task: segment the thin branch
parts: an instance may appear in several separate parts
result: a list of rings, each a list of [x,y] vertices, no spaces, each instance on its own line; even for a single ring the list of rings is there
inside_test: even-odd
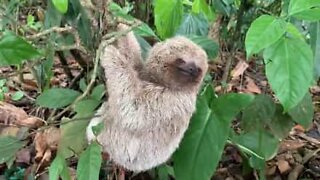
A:
[[[26,36],[27,39],[31,40],[36,39],[51,33],[54,32],[60,33],[65,32],[74,32],[74,28],[70,26],[65,26],[67,27],[53,27],[40,32],[41,33],[33,34],[35,35]]]

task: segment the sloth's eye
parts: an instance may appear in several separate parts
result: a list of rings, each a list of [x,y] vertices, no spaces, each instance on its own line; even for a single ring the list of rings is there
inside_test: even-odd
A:
[[[185,64],[185,61],[181,58],[177,58],[175,61],[176,64],[179,65]]]

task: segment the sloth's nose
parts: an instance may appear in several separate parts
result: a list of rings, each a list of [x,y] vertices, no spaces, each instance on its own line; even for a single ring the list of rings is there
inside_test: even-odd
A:
[[[189,63],[186,63],[179,66],[180,71],[182,71],[182,73],[193,76],[195,77],[199,75],[200,71],[200,68],[193,62]]]

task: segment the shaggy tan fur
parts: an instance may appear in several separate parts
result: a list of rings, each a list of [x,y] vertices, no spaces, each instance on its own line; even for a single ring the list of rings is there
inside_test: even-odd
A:
[[[87,135],[89,142],[95,138],[91,128],[104,120],[105,127],[101,134],[97,137],[98,142],[102,144],[104,151],[108,153],[113,161],[117,164],[129,170],[138,172],[150,169],[167,161],[178,146],[188,126],[191,116],[195,109],[196,96],[208,66],[206,53],[198,46],[189,40],[183,37],[175,37],[155,45],[150,52],[145,65],[141,63],[141,51],[137,41],[131,31],[128,35],[118,41],[117,46],[109,46],[105,49],[101,59],[101,65],[105,71],[107,91],[109,96],[108,101],[103,104],[97,113],[98,117],[92,119],[87,129]],[[137,65],[142,67],[139,71],[135,68]]]

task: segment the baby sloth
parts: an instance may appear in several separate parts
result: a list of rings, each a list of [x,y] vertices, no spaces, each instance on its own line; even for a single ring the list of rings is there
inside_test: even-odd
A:
[[[150,51],[145,64],[142,64],[141,51],[138,43],[132,32],[118,40],[117,44],[106,47],[101,58],[101,65],[104,69],[106,78],[106,83],[109,100],[103,104],[97,113],[97,117],[92,119],[87,129],[87,137],[89,141],[95,139],[94,135],[91,128],[104,120],[104,130],[97,137],[98,142],[103,146],[103,151],[108,153],[111,159],[117,164],[129,170],[137,172],[150,169],[167,161],[178,146],[188,126],[192,114],[195,110],[196,98],[199,88],[208,67],[206,54],[200,47],[184,37],[175,37],[156,44]]]

